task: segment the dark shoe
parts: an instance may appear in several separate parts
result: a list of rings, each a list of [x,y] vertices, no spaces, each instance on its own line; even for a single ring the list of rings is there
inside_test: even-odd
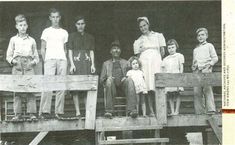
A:
[[[50,119],[50,114],[48,113],[41,113],[43,114],[39,115],[39,119],[43,119],[42,120],[46,119]]]
[[[112,113],[106,112],[104,116],[106,117],[104,118],[112,118]]]
[[[137,111],[132,111],[132,113],[131,111],[129,115],[133,118],[137,118],[138,114]]]

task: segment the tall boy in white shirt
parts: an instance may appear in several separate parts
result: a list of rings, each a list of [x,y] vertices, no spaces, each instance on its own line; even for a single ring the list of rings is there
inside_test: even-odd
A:
[[[41,49],[42,57],[44,61],[44,75],[66,75],[67,69],[66,47],[66,44],[68,40],[68,32],[60,27],[61,14],[60,13],[57,9],[53,8],[51,8],[49,14],[49,18],[51,22],[51,26],[47,28],[42,32],[41,39]],[[40,110],[39,114],[41,118],[46,118],[50,115],[51,111],[52,92],[43,92],[41,98],[40,106]],[[56,93],[55,110],[55,117],[59,119],[64,112],[64,101],[65,91],[57,91]]]

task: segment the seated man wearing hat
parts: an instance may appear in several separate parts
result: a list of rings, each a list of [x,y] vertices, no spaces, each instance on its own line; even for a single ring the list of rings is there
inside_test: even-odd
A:
[[[132,118],[136,118],[138,114],[136,108],[137,101],[134,84],[133,80],[130,78],[125,78],[128,66],[128,64],[127,60],[120,58],[121,51],[120,44],[118,41],[114,41],[113,43],[112,41],[110,52],[112,56],[112,58],[104,62],[102,68],[100,79],[101,82],[105,88],[105,102],[106,100],[105,107],[105,117],[110,118],[112,117],[114,110],[114,105],[115,97],[117,93],[120,89],[125,94],[127,102],[127,109],[126,107],[127,112]]]

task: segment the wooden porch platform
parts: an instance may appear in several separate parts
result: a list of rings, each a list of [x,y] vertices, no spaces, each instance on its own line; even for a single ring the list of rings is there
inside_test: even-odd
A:
[[[158,126],[159,125],[156,118],[154,117],[139,117],[135,119],[133,119],[129,117],[120,117],[111,119],[107,119],[102,117],[96,119],[96,131],[106,130],[104,129],[107,128],[123,128],[123,130],[125,130],[124,128],[128,127],[145,128],[143,127],[148,128],[148,126],[152,126],[154,130],[155,129],[154,126]],[[222,116],[221,114],[209,115],[204,115],[186,114],[182,115],[172,116],[167,118],[167,124],[163,126],[166,127],[182,127],[201,126],[207,126],[209,127],[207,120],[213,116],[215,119],[218,125],[222,125]]]
[[[31,132],[52,131],[59,131],[80,130],[84,130],[85,128],[85,122],[84,118],[79,120],[49,120],[33,122],[18,122],[20,123],[12,122],[8,122],[2,121],[0,124],[0,133],[6,133],[27,132]],[[159,125],[155,117],[139,117],[135,119],[133,119],[129,117],[119,117],[111,119],[107,119],[102,117],[98,117],[96,120],[96,126],[95,130],[98,131],[103,130],[106,128],[113,128],[113,127],[122,129],[123,128],[129,127],[140,128],[148,128],[148,126],[152,126],[154,130],[158,125]],[[168,120],[167,125],[163,126],[166,127],[180,127],[201,126],[206,126],[210,127],[207,121],[211,116],[207,115],[200,115],[188,114],[186,115],[181,115],[169,117],[167,118]],[[222,125],[222,115],[218,114],[217,115],[213,115],[213,117],[217,119],[216,120],[218,125]]]

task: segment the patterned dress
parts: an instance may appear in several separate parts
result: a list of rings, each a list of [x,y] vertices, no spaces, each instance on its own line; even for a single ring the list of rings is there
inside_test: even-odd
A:
[[[131,77],[131,78],[134,82],[136,93],[137,94],[142,93],[140,92],[147,93],[147,90],[144,78],[144,75],[142,71],[140,70],[130,70],[128,71],[126,76]]]
[[[95,45],[95,41],[93,36],[87,33],[84,33],[82,36],[80,32],[75,32],[69,35],[68,44],[68,49],[72,50],[73,54],[73,61],[75,65],[76,69],[76,70],[74,73],[74,75],[86,75],[91,74],[91,64],[90,51],[93,50],[94,52]]]

